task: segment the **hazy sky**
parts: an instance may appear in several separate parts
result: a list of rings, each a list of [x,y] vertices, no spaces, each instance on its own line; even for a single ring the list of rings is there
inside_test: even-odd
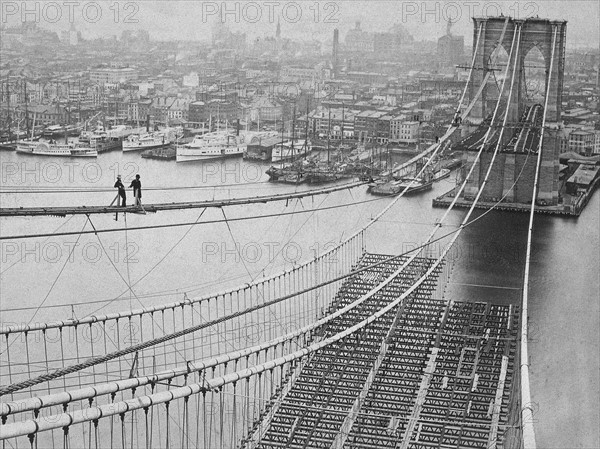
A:
[[[472,16],[504,14],[522,18],[534,16],[568,20],[568,45],[597,47],[600,39],[600,9],[598,0],[574,1],[566,0],[510,1],[356,1],[352,0],[334,1],[279,1],[233,2],[184,0],[180,1],[113,1],[60,0],[54,1],[19,1],[1,0],[2,24],[15,25],[25,19],[38,21],[42,26],[56,31],[67,29],[72,21],[77,29],[87,38],[120,34],[123,30],[141,28],[149,30],[153,38],[210,40],[211,31],[217,20],[224,21],[232,30],[246,32],[251,39],[268,35],[274,35],[277,21],[281,23],[282,35],[298,39],[330,39],[334,28],[339,27],[342,41],[347,30],[353,27],[356,21],[361,21],[361,28],[367,31],[384,31],[399,22],[417,39],[434,39],[444,34],[448,17],[454,21],[452,33],[466,36],[467,46],[472,42]]]

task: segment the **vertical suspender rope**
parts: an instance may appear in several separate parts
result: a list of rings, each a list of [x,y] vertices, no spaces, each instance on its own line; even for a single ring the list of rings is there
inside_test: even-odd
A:
[[[149,408],[145,406],[144,410],[145,418],[145,443],[146,449],[150,449],[150,444],[151,430],[149,426],[148,418]]]
[[[183,425],[182,428],[181,447],[184,448],[189,449],[189,412],[188,408],[189,404],[189,396],[184,397]],[[187,384],[187,378],[186,381]]]
[[[200,423],[204,420],[203,416],[201,419],[200,410],[200,395],[196,395],[196,409],[195,424],[196,422],[195,429],[195,447],[198,448],[199,446],[199,437]],[[200,378],[200,372],[198,372],[198,378]]]
[[[132,304],[132,293],[130,273],[128,249],[129,249],[128,241],[127,222],[127,215],[128,214],[124,213],[125,235],[125,259],[127,276],[127,280],[129,292],[129,297],[130,313],[133,309]],[[131,334],[131,328],[130,331]]]
[[[182,361],[186,362],[188,360],[187,347],[186,342],[187,344],[187,335],[183,335],[183,352],[184,360]],[[181,311],[182,329],[184,329],[187,327],[185,321],[185,303],[183,303],[181,307]]]
[[[28,337],[28,332],[24,332],[25,341],[26,355],[27,369],[28,377],[31,378],[31,367],[29,350]],[[32,387],[31,385],[29,389],[30,395],[34,396],[33,395],[33,392]]]
[[[169,431],[170,427],[170,422],[169,424],[170,419],[169,410],[170,402],[166,402],[165,407],[166,405],[166,439],[165,448],[169,449],[170,445],[170,435]]]

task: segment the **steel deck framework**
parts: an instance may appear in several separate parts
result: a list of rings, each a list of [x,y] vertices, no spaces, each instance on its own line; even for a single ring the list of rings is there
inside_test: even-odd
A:
[[[317,353],[303,367],[287,394],[282,398],[278,391],[271,401],[272,414],[265,411],[253,430],[264,428],[258,448],[324,448],[337,447],[360,448],[386,447],[395,448],[464,448],[503,447],[503,433],[509,429],[511,401],[519,327],[519,307],[480,302],[446,302],[433,297],[437,280],[432,278],[396,308],[358,334],[345,339]],[[351,313],[340,317],[321,331],[327,336],[351,326],[401,294],[433,261],[417,258],[397,280]],[[403,260],[395,260],[349,279],[342,285],[332,308],[342,307],[373,288],[381,277],[388,275],[400,266]],[[361,405],[347,432],[339,435],[357,399]],[[388,349],[373,378],[368,380],[384,340]],[[366,254],[358,265],[365,266],[382,260],[388,256]],[[358,398],[366,385],[368,389],[364,398]],[[246,439],[243,445],[252,447],[251,439]]]

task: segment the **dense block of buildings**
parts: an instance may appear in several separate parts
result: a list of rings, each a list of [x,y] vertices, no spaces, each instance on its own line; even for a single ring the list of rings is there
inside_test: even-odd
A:
[[[413,37],[406,31],[402,25],[397,24],[387,31],[369,32],[362,30],[360,21],[357,21],[354,28],[348,31],[345,38],[345,44],[344,49],[346,53],[359,53],[368,54],[378,59],[387,58],[396,59],[403,50],[414,41]]]
[[[202,101],[196,101],[189,103],[187,117],[187,121],[195,123],[207,123],[212,122],[216,123],[217,121],[233,123],[240,117],[240,106],[236,103],[224,100],[214,99],[216,100]]]
[[[581,129],[576,130],[571,132],[568,137],[568,147],[569,151],[573,151],[583,155],[589,156],[593,154],[595,145],[596,135],[594,131]]]
[[[138,77],[138,73],[136,69],[128,67],[124,68],[103,67],[90,70],[90,81],[101,86],[108,84],[122,84],[131,81],[135,81]]]
[[[406,115],[394,116],[390,121],[390,142],[394,142],[410,144],[416,143],[418,142],[420,122],[410,120],[406,120]]]
[[[35,120],[36,124],[42,124],[46,125],[55,124],[62,124],[66,123],[67,117],[67,110],[63,107],[52,105],[33,105],[28,108],[28,119],[31,124]]]

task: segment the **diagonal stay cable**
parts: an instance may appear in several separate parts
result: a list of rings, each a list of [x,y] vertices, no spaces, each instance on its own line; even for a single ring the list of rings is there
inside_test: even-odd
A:
[[[135,296],[136,299],[143,307],[144,305],[138,296],[133,289],[131,283],[130,279],[129,272],[127,281],[120,272],[108,254],[105,247],[100,238],[97,234],[97,237],[102,249],[109,260],[111,264],[119,276],[126,284],[130,293],[130,297],[129,301],[131,302],[131,295]],[[156,321],[152,314],[152,319],[153,323],[157,326],[159,330],[164,332],[164,330],[159,322]],[[177,345],[172,344],[173,349],[185,360],[185,355],[175,346]],[[106,336],[110,339],[112,343],[115,343],[102,326],[102,328]],[[181,242],[192,228],[191,226],[180,240]],[[95,228],[92,222],[90,217],[87,217],[91,225]],[[133,341],[131,334],[131,326],[129,327],[130,333],[130,340]],[[198,218],[199,220],[206,209],[204,209],[199,216]],[[130,310],[132,310],[131,303],[130,305]],[[131,365],[130,361],[127,363]],[[162,260],[160,261],[164,260],[164,256]]]
[[[246,272],[252,281],[254,280],[250,271],[246,263],[245,259],[241,253],[240,248],[231,228],[227,219],[226,213],[224,209],[221,209],[230,236]],[[270,315],[278,325],[282,326],[285,324],[280,321],[278,316],[273,312],[272,308],[269,307],[268,310]],[[257,293],[261,298],[264,302],[264,297],[260,290],[261,289],[257,289]],[[233,347],[233,346],[225,337],[224,339],[225,342]]]
[[[175,249],[187,236],[192,229],[193,229],[193,225],[190,226],[179,239],[164,255],[159,261],[150,268],[147,272],[130,286],[133,287],[140,283],[144,279],[152,273]],[[91,312],[87,314],[88,316],[94,314],[105,307],[120,299],[128,290],[126,290],[111,300],[106,302],[102,307],[98,308]],[[200,219],[203,215],[207,209],[203,209],[199,215],[194,223],[198,223]],[[138,296],[138,300],[143,307],[143,305]]]
[[[132,288],[132,286],[128,280],[124,278],[124,277],[114,263],[111,258],[108,254],[105,247],[101,240],[99,234],[98,236],[97,232],[95,234],[102,249],[104,253],[113,267],[116,272],[124,283],[126,284],[131,295],[135,296],[138,301],[143,305]],[[89,216],[88,215],[88,219],[94,231],[97,231],[94,225]],[[126,261],[128,257],[126,254]]]
[[[186,287],[182,287],[161,291],[155,291],[143,294],[144,295],[137,295],[142,298],[157,297],[163,294],[172,295],[178,295],[182,292],[188,293],[204,288],[208,285],[212,285],[212,283],[207,284],[193,284]],[[133,287],[144,279],[166,259],[169,255],[185,238],[193,228],[193,224],[191,224],[189,229],[184,234],[150,270],[148,270],[145,274],[132,284]],[[114,302],[123,300],[122,296],[127,293],[127,289],[115,297],[110,299],[95,301],[95,303],[102,303],[104,305],[87,314],[88,317],[103,309]],[[205,208],[193,223],[198,223],[200,219],[206,210]],[[227,280],[233,280],[245,277],[244,275],[224,279]],[[222,274],[219,278],[215,279],[213,283],[217,283],[224,278]],[[268,227],[269,230],[277,220],[276,218]],[[10,310],[19,310],[14,308]]]
[[[312,212],[304,222],[299,226],[297,230],[290,235],[285,244],[281,245],[277,251],[272,257],[270,261],[264,266],[260,272],[264,272],[266,268],[270,265],[274,265],[275,260],[284,249],[311,219],[317,211],[321,210],[321,207],[328,197],[325,197],[318,205],[316,208],[310,209],[303,209],[297,213]],[[291,221],[287,227],[283,235],[286,235],[288,231],[291,227]],[[257,275],[251,278],[252,281],[255,281],[258,277],[258,272]],[[294,210],[295,211],[298,203],[294,203]]]

